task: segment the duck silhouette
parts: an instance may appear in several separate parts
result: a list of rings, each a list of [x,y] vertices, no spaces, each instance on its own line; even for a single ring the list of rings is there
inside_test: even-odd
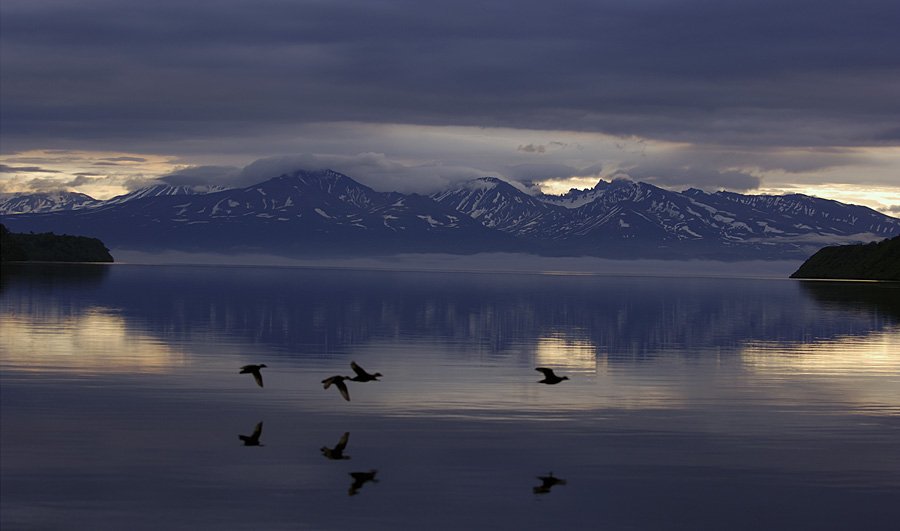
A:
[[[565,479],[555,477],[551,471],[548,476],[539,476],[536,478],[542,481],[541,485],[533,487],[534,494],[548,494],[555,485],[564,485],[567,483]]]
[[[346,401],[350,401],[349,393],[346,385],[343,380],[349,380],[351,377],[336,375],[322,380],[323,386],[324,389],[328,389],[331,385],[335,385],[338,389],[343,397]]]
[[[263,422],[256,423],[256,425],[253,433],[249,436],[245,435],[239,435],[239,439],[244,442],[244,446],[263,446],[259,440],[262,432]]]
[[[324,446],[321,449],[322,454],[328,459],[333,460],[343,460],[350,459],[350,456],[346,456],[343,454],[349,439],[349,432],[345,432],[337,444],[332,449]]]
[[[263,387],[263,381],[260,370],[263,368],[268,367],[264,364],[251,364],[243,366],[240,370],[238,374],[252,374],[258,386]]]
[[[355,496],[365,483],[370,482],[377,483],[378,481],[376,478],[377,470],[373,469],[366,472],[351,472],[350,474],[353,479],[353,482],[348,491],[348,496]]]
[[[366,371],[353,360],[350,365],[356,376],[349,379],[352,381],[361,382],[376,381],[380,381],[376,379],[382,376],[382,374],[377,372],[373,374],[371,374]]]
[[[538,367],[534,370],[544,373],[544,379],[537,382],[542,383],[550,385],[557,384],[565,380],[570,379],[566,376],[559,377],[555,374],[552,369],[543,367]]]

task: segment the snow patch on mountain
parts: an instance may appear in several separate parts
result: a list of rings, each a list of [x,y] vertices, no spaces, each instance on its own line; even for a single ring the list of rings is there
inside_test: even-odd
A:
[[[76,210],[97,205],[101,202],[85,194],[74,192],[59,191],[44,193],[6,193],[0,194],[0,214],[15,214],[52,212],[68,210]]]

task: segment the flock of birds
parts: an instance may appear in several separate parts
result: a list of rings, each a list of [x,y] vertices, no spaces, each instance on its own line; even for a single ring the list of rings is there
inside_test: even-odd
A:
[[[349,391],[345,381],[365,382],[376,381],[383,375],[379,372],[369,373],[353,360],[350,365],[356,376],[352,376],[335,375],[322,380],[323,388],[326,389],[333,385],[337,388],[341,395],[346,401],[350,401]],[[545,377],[537,383],[553,385],[569,379],[567,376],[557,376],[551,368],[542,367],[538,367],[534,370],[541,372]],[[252,374],[258,386],[263,387],[263,381],[261,369],[268,367],[264,364],[251,364],[241,367],[239,374]]]
[[[349,391],[345,381],[364,382],[377,381],[383,375],[379,372],[369,373],[353,360],[350,365],[356,376],[335,375],[322,380],[323,388],[327,389],[334,385],[346,401],[350,401]],[[366,482],[379,482],[376,478],[377,470],[373,469],[365,472],[350,472],[353,482],[349,490],[349,496],[356,495]],[[337,444],[332,448],[322,446],[321,451],[326,458],[333,460],[350,459],[343,453],[349,441],[349,432],[345,432]],[[548,494],[554,485],[566,485],[566,480],[555,477],[551,471],[548,476],[537,476],[542,484],[533,488],[534,494]],[[552,368],[538,367],[534,369],[543,374],[544,378],[536,382],[550,385],[554,385],[570,378],[566,376],[557,376]],[[239,374],[251,374],[259,387],[264,387],[261,369],[266,368],[266,364],[250,364],[241,367]],[[259,422],[251,435],[239,435],[240,440],[247,446],[261,446],[260,439],[264,423]]]

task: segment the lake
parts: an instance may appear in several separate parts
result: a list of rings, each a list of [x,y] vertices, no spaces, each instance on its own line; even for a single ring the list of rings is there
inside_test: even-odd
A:
[[[900,283],[799,282],[779,279],[415,272],[256,267],[4,264],[0,294],[0,466],[0,528],[7,529],[784,529],[896,529],[900,513]],[[351,375],[350,361],[384,376],[377,382],[348,382],[349,402],[320,382],[331,375]],[[535,367],[549,367],[571,379],[556,385],[541,385]],[[238,368],[262,363],[263,388]]]

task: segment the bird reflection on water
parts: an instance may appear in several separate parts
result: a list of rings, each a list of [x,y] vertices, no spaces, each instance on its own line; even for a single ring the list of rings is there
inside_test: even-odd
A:
[[[351,472],[350,474],[353,479],[353,482],[348,491],[348,496],[355,496],[365,483],[369,482],[378,483],[379,480],[376,479],[377,470],[373,469],[366,472]]]
[[[350,459],[350,456],[346,455],[343,453],[348,443],[350,432],[345,432],[338,442],[332,449],[324,446],[321,449],[322,454],[328,459],[333,460],[343,460]]]
[[[566,485],[566,480],[564,479],[555,477],[551,471],[547,476],[539,476],[536,478],[542,481],[541,485],[533,487],[533,494],[548,494],[555,485]]]
[[[245,435],[239,435],[239,439],[244,442],[244,446],[263,446],[259,440],[262,432],[263,422],[256,423],[256,425],[253,433],[249,436]]]

